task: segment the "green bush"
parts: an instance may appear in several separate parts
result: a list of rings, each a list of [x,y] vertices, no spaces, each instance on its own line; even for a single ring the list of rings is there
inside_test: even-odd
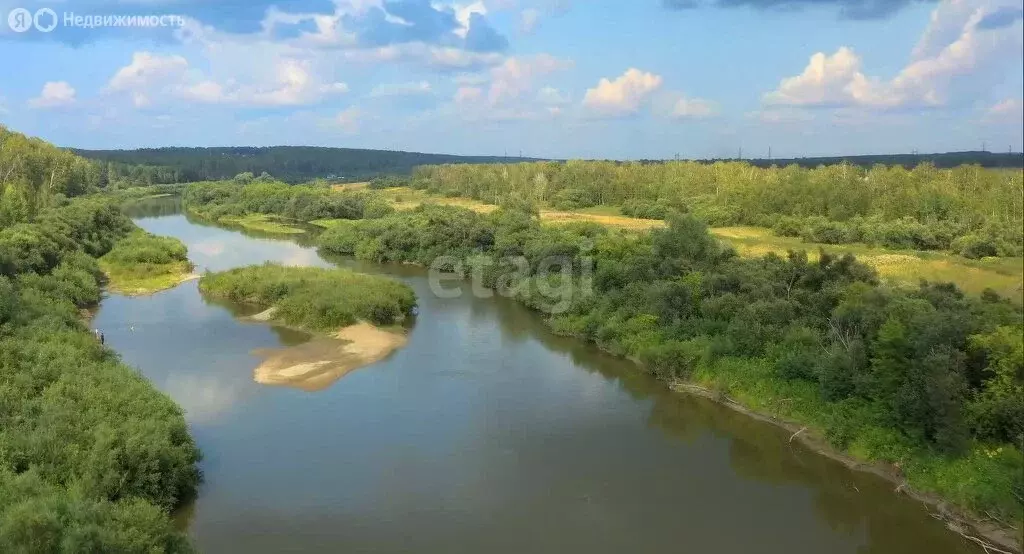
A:
[[[379,325],[389,325],[401,322],[412,310],[415,304],[415,295],[408,286],[387,278],[365,275],[342,269],[300,268],[267,264],[234,269],[229,271],[204,275],[200,283],[200,289],[205,295],[256,305],[263,309],[275,308],[274,318],[290,325],[317,331],[335,330],[364,320]]]
[[[101,255],[132,228],[131,222],[110,203],[96,200],[73,200],[69,204],[39,214],[35,222],[0,230],[0,259],[7,276],[0,277],[0,424],[0,552],[135,552],[139,551],[190,552],[183,535],[174,530],[168,513],[197,490],[199,453],[189,435],[181,409],[97,342],[81,320],[80,309],[95,305],[100,297],[98,265],[93,257]],[[34,254],[21,249],[29,244],[40,247]]]

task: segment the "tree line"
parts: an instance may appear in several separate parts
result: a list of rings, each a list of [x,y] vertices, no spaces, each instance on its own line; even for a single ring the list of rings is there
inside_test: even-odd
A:
[[[620,207],[625,215],[662,219],[672,212],[690,213],[710,226],[753,225],[775,229],[778,234],[832,244],[860,242],[901,249],[950,250],[969,257],[1020,256],[1024,250],[1024,172],[1017,170],[991,170],[972,165],[941,170],[928,163],[912,168],[875,166],[868,169],[846,164],[808,168],[796,166],[761,168],[742,162],[672,162],[657,164],[572,161],[497,165],[447,165],[418,167],[409,181],[410,186],[439,194],[464,196],[497,205],[509,197],[568,211],[602,205]]]
[[[174,183],[229,179],[240,173],[268,173],[286,182],[297,183],[320,178],[342,181],[366,179],[385,174],[409,174],[417,166],[427,164],[468,163],[493,163],[509,161],[507,157],[485,156],[464,156],[381,150],[294,146],[269,147],[167,148],[128,150],[74,150],[78,155],[105,164],[119,175],[127,175],[133,181],[141,184]]]

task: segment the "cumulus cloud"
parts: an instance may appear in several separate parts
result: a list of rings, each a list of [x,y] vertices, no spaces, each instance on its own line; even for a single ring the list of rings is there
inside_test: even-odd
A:
[[[160,56],[147,51],[140,51],[133,54],[131,63],[119,69],[108,83],[107,88],[112,91],[122,91],[145,86],[159,80],[178,77],[188,69],[188,61],[183,57],[178,55]]]
[[[1019,25],[1015,20],[1007,26],[983,28],[979,23],[999,11],[994,2],[985,1],[947,0],[935,10],[928,28],[915,48],[911,62],[889,80],[865,75],[862,59],[850,47],[842,47],[831,55],[821,52],[814,54],[801,74],[783,79],[776,90],[764,95],[764,103],[770,106],[838,107],[854,106],[878,109],[946,105],[953,84],[963,76],[974,74],[987,66],[1005,63],[1013,59],[1007,52],[1014,52],[1018,61],[1024,43]]]
[[[676,100],[671,112],[671,116],[678,119],[701,119],[715,116],[718,111],[717,104],[711,101],[699,98],[693,98],[681,97]]]
[[[663,4],[666,8],[678,10],[695,8],[704,6],[727,7],[746,7],[754,9],[777,10],[789,10],[814,7],[828,7],[837,8],[841,17],[848,19],[875,19],[887,17],[915,2],[932,2],[936,0],[663,0]]]
[[[495,121],[528,120],[542,120],[561,114],[563,106],[569,101],[568,96],[552,86],[539,87],[538,81],[554,73],[567,69],[573,65],[571,61],[544,54],[534,56],[509,58],[502,64],[490,70],[488,78],[470,75],[460,77],[461,84],[453,98],[454,113],[463,119]]]
[[[493,52],[505,50],[508,46],[507,39],[491,27],[486,17],[486,5],[480,1],[465,5],[457,4],[447,5],[424,0],[384,0],[377,5],[352,7],[339,17],[340,25],[354,36],[357,44],[370,47],[419,42],[479,52]]]
[[[602,78],[597,86],[588,90],[584,98],[583,105],[597,115],[612,117],[617,117],[631,115],[637,113],[655,91],[661,87],[663,80],[661,76],[634,68],[630,68],[624,74],[613,81],[607,78]]]
[[[76,99],[76,90],[65,81],[52,81],[45,83],[39,96],[29,100],[29,105],[34,108],[52,108],[68,106],[74,103]]]
[[[342,94],[348,92],[348,85],[340,82],[322,82],[312,74],[309,61],[290,59],[280,59],[272,64],[272,72],[259,81],[243,83],[231,78],[223,82],[203,77],[200,72],[191,69],[187,60],[181,56],[161,56],[146,52],[135,52],[130,64],[119,69],[109,81],[105,90],[111,93],[130,93],[137,107],[149,105],[155,97],[161,100],[181,99],[204,103],[223,103],[260,106],[292,106],[313,104],[333,95]]]
[[[518,100],[526,93],[534,89],[536,79],[568,68],[573,65],[571,61],[544,54],[530,57],[515,57],[507,59],[503,64],[491,70],[491,84],[488,91],[487,98],[491,105],[496,105],[506,102]]]

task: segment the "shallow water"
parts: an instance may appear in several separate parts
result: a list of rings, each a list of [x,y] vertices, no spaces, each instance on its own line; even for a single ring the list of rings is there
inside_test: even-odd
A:
[[[575,340],[551,336],[536,315],[504,299],[440,299],[430,294],[424,272],[407,266],[375,266],[339,261],[363,271],[390,275],[409,283],[419,295],[420,313],[405,347],[382,362],[347,375],[328,389],[314,393],[255,384],[252,371],[261,361],[252,351],[303,342],[305,334],[235,319],[241,308],[204,301],[194,281],[150,297],[105,299],[94,321],[112,347],[182,406],[203,454],[204,483],[195,502],[180,515],[201,552],[371,552],[802,553],[957,553],[977,550],[930,517],[922,505],[893,493],[893,486],[871,475],[857,473],[788,441],[788,433],[701,399],[675,394],[631,365]],[[188,220],[172,198],[141,206],[137,223],[150,232],[183,239],[200,272],[269,261],[300,265],[332,266],[313,249],[289,240],[273,240]]]

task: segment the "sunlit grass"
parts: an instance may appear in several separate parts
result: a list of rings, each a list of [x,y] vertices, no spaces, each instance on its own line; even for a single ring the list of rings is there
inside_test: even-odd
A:
[[[729,244],[742,256],[752,258],[774,253],[784,255],[789,251],[807,251],[811,259],[817,259],[820,250],[835,254],[851,253],[864,263],[876,269],[883,280],[894,286],[916,286],[923,280],[934,282],[952,282],[968,294],[980,294],[987,288],[1018,303],[1024,303],[1024,258],[993,258],[973,260],[946,253],[888,249],[860,244],[832,245],[805,242],[798,238],[777,236],[768,228],[737,226],[710,229],[712,233]],[[575,211],[541,209],[540,216],[543,223],[562,224],[573,222],[591,222],[627,230],[644,231],[665,226],[663,221],[639,219],[623,216],[619,208],[612,206],[597,206]],[[491,213],[498,206],[464,198],[450,198],[430,195],[424,191],[401,187],[381,191],[397,210],[411,210],[424,203],[432,203],[462,207],[480,213]]]
[[[972,260],[946,253],[905,250],[895,250],[858,244],[846,245],[830,245],[805,242],[797,238],[775,236],[769,229],[753,227],[727,227],[711,229],[713,233],[731,245],[744,257],[759,257],[772,252],[782,254],[790,250],[807,250],[811,259],[816,259],[820,250],[835,254],[851,253],[864,263],[876,269],[882,279],[892,285],[901,286],[915,286],[922,280],[937,282],[952,282],[969,294],[979,294],[988,288],[1019,303],[1024,302],[1024,291],[1021,286],[1024,281],[1024,258],[989,258],[981,260]]]
[[[111,292],[127,296],[147,295],[173,288],[184,282],[199,277],[193,273],[192,263],[187,262],[178,262],[161,265],[148,265],[143,268],[127,268],[114,265],[100,259],[99,266],[109,280],[105,287]]]
[[[291,225],[272,215],[258,214],[249,214],[242,216],[224,216],[218,219],[220,222],[228,224],[235,225],[251,230],[277,234],[302,234],[306,232],[304,229]]]
[[[170,237],[157,237],[140,230],[130,234],[118,241],[110,252],[98,259],[99,266],[107,278],[106,289],[112,292],[129,296],[150,294],[174,287],[183,282],[196,277],[192,274],[193,266],[188,260],[186,246],[180,241]]]
[[[331,188],[336,191],[349,191],[364,190],[368,188],[369,184],[368,182],[359,182],[355,183],[345,183],[334,185]]]

